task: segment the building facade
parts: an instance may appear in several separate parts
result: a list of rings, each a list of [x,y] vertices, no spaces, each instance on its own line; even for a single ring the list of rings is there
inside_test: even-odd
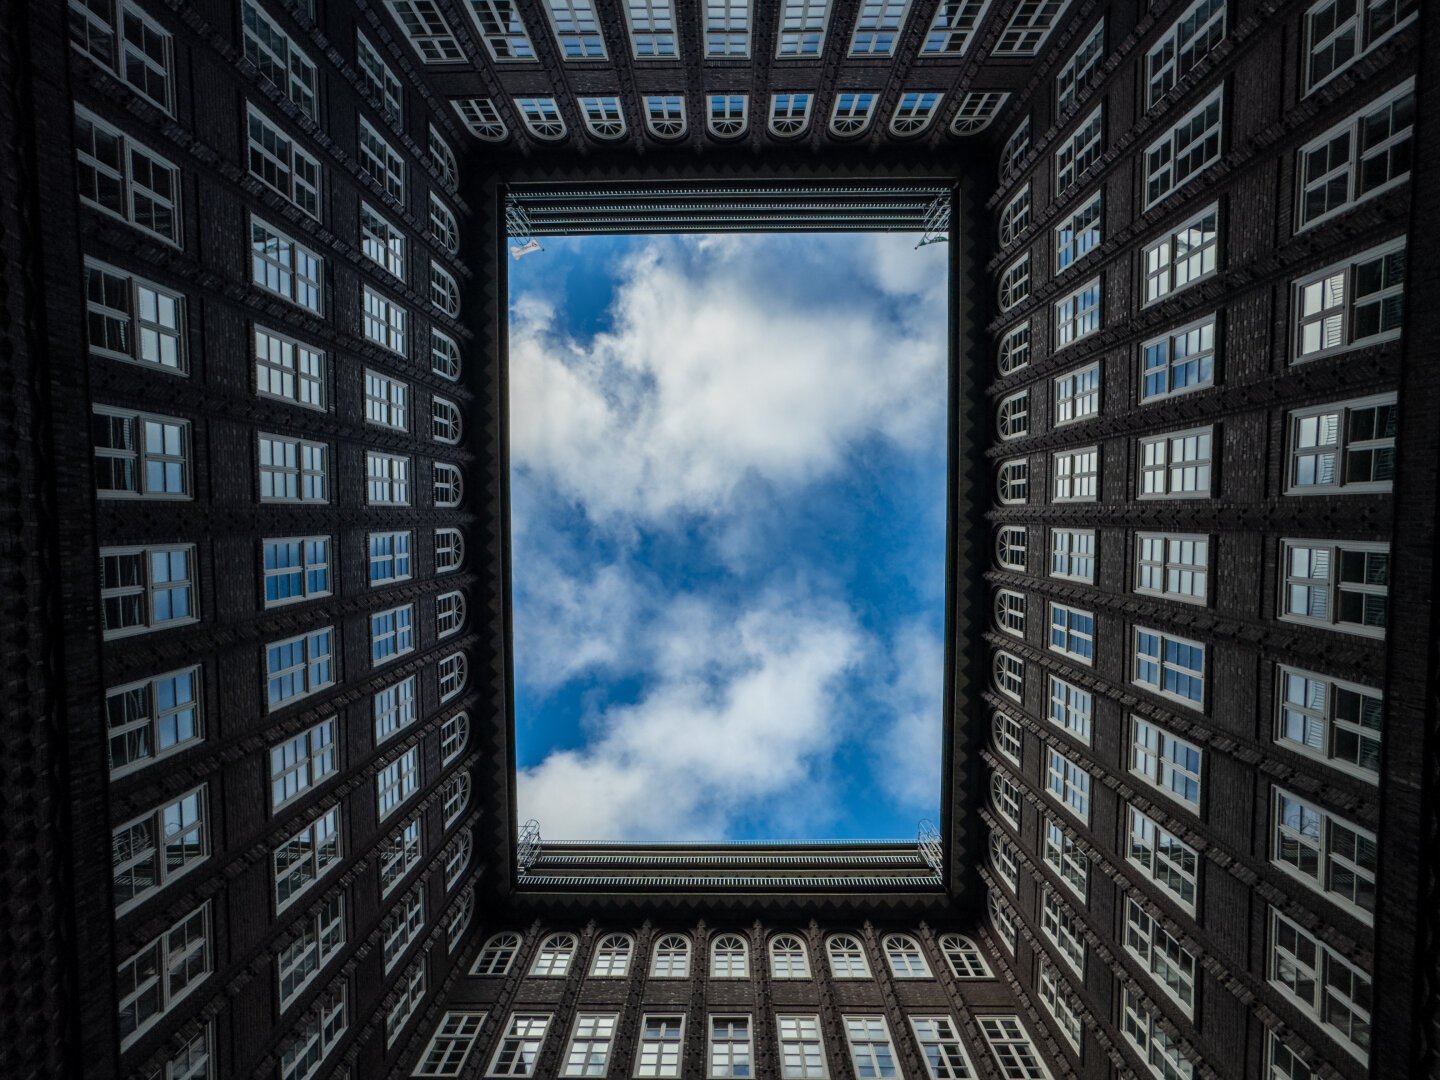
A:
[[[0,901],[0,1072],[15,1077],[863,1076],[1249,1078],[1440,1076],[1440,905],[1434,573],[1438,386],[1429,248],[1440,220],[1439,26],[1417,0],[331,0],[21,0],[0,39],[5,498],[5,863]],[[509,685],[505,249],[551,232],[766,228],[893,228],[948,237],[951,253],[952,551],[943,823],[915,849],[576,849],[544,844],[515,821]]]

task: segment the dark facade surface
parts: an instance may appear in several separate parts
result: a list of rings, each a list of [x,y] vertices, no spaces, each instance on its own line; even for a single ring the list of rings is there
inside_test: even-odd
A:
[[[0,411],[4,504],[0,1073],[7,1077],[753,1076],[1204,1077],[1222,1080],[1440,1076],[1440,906],[1435,544],[1437,435],[1435,265],[1440,159],[1440,23],[1416,0],[833,0],[829,3],[593,0],[20,0],[0,34]],[[744,211],[748,184],[799,192],[869,183],[947,192],[951,274],[951,538],[943,857],[910,850],[657,852],[538,844],[517,873],[509,646],[506,396],[507,193],[710,184]],[[590,1072],[570,1071],[590,1023]]]

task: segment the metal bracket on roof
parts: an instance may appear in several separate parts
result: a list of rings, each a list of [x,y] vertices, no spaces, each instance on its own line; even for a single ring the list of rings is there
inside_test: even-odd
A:
[[[533,865],[539,857],[541,849],[541,835],[537,819],[530,819],[524,823],[518,831],[516,860],[518,872],[522,875]]]
[[[519,241],[510,245],[510,253],[516,261],[525,255],[545,250],[540,242],[532,236],[532,226],[528,214],[522,205],[507,199],[506,206],[506,218],[507,234],[511,240]]]
[[[919,822],[917,837],[917,843],[921,856],[937,875],[943,875],[944,852],[941,834],[930,819],[924,819]]]
[[[926,211],[923,221],[923,235],[915,246],[916,250],[930,244],[947,241],[949,232],[951,208],[951,195],[947,192],[936,196]]]

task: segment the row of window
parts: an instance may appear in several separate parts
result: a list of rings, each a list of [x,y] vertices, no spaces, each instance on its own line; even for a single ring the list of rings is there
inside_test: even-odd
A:
[[[331,595],[333,560],[331,537],[327,535],[261,540],[264,606],[268,608]],[[372,588],[410,579],[412,575],[412,530],[369,533],[366,540],[369,584]],[[436,576],[456,572],[463,563],[463,536],[457,528],[435,529],[435,572]],[[438,636],[442,638],[457,631],[463,623],[465,607],[463,594],[445,593],[437,599]]]
[[[748,1013],[710,1013],[705,1020],[704,1078],[750,1077],[757,1076],[757,1040],[763,1037],[756,1017]],[[819,1014],[780,1012],[775,1015],[773,1054],[782,1078],[829,1078],[832,1074]],[[969,1080],[981,1075],[951,1015],[917,1013],[906,1016],[928,1077]],[[521,1010],[511,1014],[500,1033],[484,1075],[492,1077],[533,1077],[555,1017],[551,1012]],[[609,1076],[622,1017],[614,1012],[580,1011],[575,1016],[558,1075],[564,1077]],[[636,1077],[681,1077],[688,1017],[682,1013],[645,1012],[639,1019],[637,1049],[629,1075]],[[417,1078],[459,1077],[466,1068],[486,1018],[484,1011],[447,1011],[411,1075]],[[857,1077],[898,1078],[904,1075],[888,1022],[882,1014],[843,1014],[840,1020],[850,1055],[849,1067]],[[1050,1074],[1017,1015],[983,1014],[975,1018],[1005,1080],[1049,1080]],[[836,1062],[837,1074],[848,1075],[850,1071]]]

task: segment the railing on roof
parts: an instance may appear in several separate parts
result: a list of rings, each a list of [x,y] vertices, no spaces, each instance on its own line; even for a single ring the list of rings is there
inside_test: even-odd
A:
[[[928,818],[919,822],[917,838],[917,843],[921,856],[937,875],[943,875],[944,859],[944,848],[940,832]]]
[[[541,839],[540,828],[537,820],[531,819],[523,824],[518,832],[516,853],[518,871],[522,876],[539,858],[541,850]]]

